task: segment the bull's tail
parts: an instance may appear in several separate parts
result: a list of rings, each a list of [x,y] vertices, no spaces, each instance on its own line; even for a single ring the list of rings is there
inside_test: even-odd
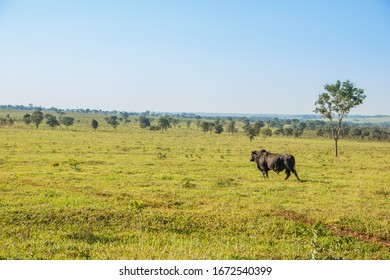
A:
[[[294,168],[295,168],[295,159],[293,155],[289,154],[287,156],[287,160],[290,164],[291,162],[291,167]]]

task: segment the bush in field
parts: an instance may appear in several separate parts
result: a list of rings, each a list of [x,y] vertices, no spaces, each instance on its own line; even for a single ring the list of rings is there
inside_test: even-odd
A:
[[[10,118],[7,118],[6,122],[8,127],[12,127],[14,124],[14,119],[9,117]]]
[[[119,124],[118,117],[114,115],[111,116],[105,118],[105,119],[107,123],[107,124],[111,125],[115,130]]]
[[[160,131],[161,129],[161,127],[157,125],[152,125],[148,128],[152,131]]]
[[[161,131],[167,131],[171,126],[170,122],[168,117],[164,116],[163,116],[158,119],[158,124],[161,129]]]
[[[139,123],[141,128],[143,128],[150,127],[151,123],[149,118],[144,116],[140,116],[139,119]]]
[[[243,130],[245,131],[249,129],[250,125],[250,120],[246,118],[244,118],[242,119],[243,125]]]
[[[31,115],[29,114],[25,114],[22,119],[26,126],[27,126],[32,122]]]
[[[362,129],[359,127],[352,127],[349,131],[349,136],[354,137],[361,137],[362,133]]]
[[[277,118],[272,118],[274,119],[270,119],[266,120],[266,125],[267,123],[268,127],[273,128],[278,128],[282,127],[281,120],[280,120]],[[299,120],[295,120],[298,121],[299,123]]]
[[[123,121],[126,123],[130,122],[130,120],[128,119],[130,115],[128,112],[120,112],[120,115]]]
[[[48,114],[44,117],[47,119],[46,124],[50,126],[53,130],[56,126],[59,126],[60,125],[56,117],[52,115]]]
[[[382,132],[380,128],[376,127],[370,129],[370,139],[379,140],[381,140],[382,136]]]
[[[236,126],[236,122],[234,120],[230,120],[227,125],[227,132],[231,134],[233,134],[237,132]]]
[[[39,110],[35,111],[31,114],[31,121],[36,125],[36,129],[38,129],[39,126],[42,121],[43,121],[44,117],[42,111],[37,111]]]
[[[176,127],[180,122],[180,120],[175,118],[171,118],[171,120],[170,121],[174,128],[176,128]]]
[[[201,128],[204,133],[204,134],[209,131],[211,131],[211,127],[212,127],[210,122],[204,121],[202,122],[201,122],[200,126]]]
[[[273,134],[274,132],[274,135],[284,135],[284,131],[283,128],[276,128],[278,129],[274,130]]]
[[[264,127],[264,122],[260,120],[259,120],[255,122],[253,126],[256,130],[260,131],[261,128]]]
[[[0,117],[0,127],[2,127],[6,125],[6,120],[8,120],[2,117]]]
[[[296,127],[293,131],[293,133],[294,137],[298,138],[302,136],[303,132],[303,129],[297,128]]]
[[[261,131],[262,136],[265,138],[272,136],[272,130],[268,127],[266,128],[262,128]]]
[[[196,123],[197,129],[199,129],[201,124],[201,118],[202,117],[198,116],[196,118]]]
[[[326,135],[325,129],[323,128],[318,128],[316,131],[316,136],[322,137],[322,136]]]
[[[73,117],[65,116],[67,117],[62,117],[60,121],[62,122],[60,123],[66,126],[66,128],[67,128],[72,125],[73,125],[74,121],[74,118]]]
[[[93,119],[91,122],[91,125],[96,132],[97,127],[98,129],[99,124],[97,120]]]
[[[224,131],[223,126],[220,120],[218,119],[217,119],[214,124],[214,130],[216,134],[220,134]]]
[[[287,127],[283,129],[283,135],[288,136],[292,136],[294,132],[293,128],[289,127]]]
[[[247,127],[246,125],[244,132],[245,130],[245,134],[249,137],[250,142],[252,142],[252,141],[255,137],[259,135],[260,130],[257,126],[253,125],[248,125]]]

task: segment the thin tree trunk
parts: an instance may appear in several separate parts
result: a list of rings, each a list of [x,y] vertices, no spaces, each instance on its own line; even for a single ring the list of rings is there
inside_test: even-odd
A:
[[[339,156],[338,155],[338,139],[337,138],[333,139],[335,140],[335,157]]]

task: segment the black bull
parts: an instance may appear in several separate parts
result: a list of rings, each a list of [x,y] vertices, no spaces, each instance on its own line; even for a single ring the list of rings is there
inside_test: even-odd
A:
[[[278,173],[285,170],[286,175],[285,179],[286,181],[289,177],[292,172],[300,182],[298,175],[295,169],[294,170],[295,164],[295,159],[293,155],[283,154],[277,154],[271,153],[263,149],[259,151],[252,151],[250,161],[255,161],[259,170],[262,172],[264,178],[268,178],[268,170],[272,170]]]

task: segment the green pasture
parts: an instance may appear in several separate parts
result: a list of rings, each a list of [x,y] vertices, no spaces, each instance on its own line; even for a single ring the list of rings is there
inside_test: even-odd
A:
[[[18,122],[12,128],[0,127],[0,259],[251,259],[390,259],[390,142],[359,142],[339,140],[339,158],[334,157],[332,141],[327,139],[299,139],[279,137],[257,138],[252,142],[243,134],[203,134],[194,124],[188,129],[185,124],[162,133],[139,128],[133,118],[129,124],[121,124],[116,130],[104,124],[101,115],[97,132],[90,127],[91,116],[85,116],[68,129],[61,127],[53,130],[42,124],[38,130]],[[250,151],[263,148],[280,153],[292,153],[296,160],[296,169],[303,182],[298,182],[293,175],[285,182],[284,173],[269,172],[269,179],[265,180],[250,159]]]

